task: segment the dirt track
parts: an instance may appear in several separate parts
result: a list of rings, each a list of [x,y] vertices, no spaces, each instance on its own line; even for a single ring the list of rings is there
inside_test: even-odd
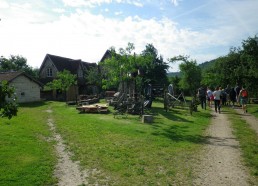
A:
[[[250,177],[247,168],[243,166],[241,156],[241,154],[238,141],[235,138],[232,133],[231,124],[228,120],[227,115],[223,113],[219,114],[214,112],[211,125],[206,131],[206,135],[208,139],[208,143],[204,145],[204,147],[202,151],[198,157],[195,173],[196,178],[194,181],[194,185],[225,186],[246,186],[250,185]]]

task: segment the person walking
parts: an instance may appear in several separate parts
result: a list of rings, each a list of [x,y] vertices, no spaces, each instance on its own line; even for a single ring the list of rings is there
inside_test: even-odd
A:
[[[215,110],[216,114],[218,110],[220,114],[221,112],[221,104],[220,106],[221,98],[221,91],[219,87],[216,87],[215,91],[213,92],[214,100]]]
[[[240,104],[240,99],[239,94],[241,89],[238,83],[235,88],[236,96],[236,100],[239,106],[240,106],[241,102]]]
[[[207,96],[208,106],[211,107],[212,107],[213,95],[213,93],[209,87],[207,87]]]
[[[240,104],[242,105],[243,112],[246,113],[247,113],[247,107],[248,93],[246,89],[244,89],[243,85],[240,91],[238,96],[240,100]]]
[[[198,90],[198,96],[201,103],[202,110],[203,109],[207,110],[206,109],[206,96],[207,94],[205,89],[202,85]]]
[[[234,108],[236,100],[236,92],[234,88],[231,88],[231,90],[229,94],[230,101],[232,102],[232,107]]]

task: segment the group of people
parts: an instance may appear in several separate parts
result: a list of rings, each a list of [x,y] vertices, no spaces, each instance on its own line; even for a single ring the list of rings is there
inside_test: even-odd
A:
[[[247,101],[248,93],[246,89],[243,86],[241,87],[238,85],[235,87],[230,88],[229,84],[227,87],[223,89],[221,87],[217,86],[213,92],[208,86],[207,88],[203,87],[203,86],[198,89],[198,93],[197,94],[201,103],[201,105],[202,109],[206,109],[206,101],[208,102],[208,106],[212,108],[212,102],[214,102],[215,110],[216,114],[218,111],[220,114],[221,110],[221,105],[230,105],[232,102],[232,106],[234,107],[236,102],[237,104],[242,106],[243,112],[246,113],[247,111]]]

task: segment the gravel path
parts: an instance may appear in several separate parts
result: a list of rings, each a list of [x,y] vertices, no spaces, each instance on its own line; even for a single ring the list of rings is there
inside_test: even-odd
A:
[[[241,160],[241,155],[238,141],[235,138],[232,133],[231,124],[228,120],[226,114],[223,114],[223,110],[221,114],[213,113],[212,123],[208,129],[206,134],[208,139],[208,143],[204,145],[204,147],[202,151],[198,157],[198,162],[196,166],[195,174],[196,178],[193,183],[196,185],[219,186],[249,186],[249,177],[248,170],[242,165]]]
[[[71,160],[71,154],[67,149],[61,136],[56,131],[56,129],[53,121],[50,116],[47,123],[51,130],[53,134],[53,139],[56,143],[55,148],[58,155],[58,163],[55,170],[55,175],[58,180],[58,186],[69,186],[88,185],[88,183],[86,180],[87,176],[88,178],[88,173],[87,171],[83,171],[80,169],[79,162],[75,162]],[[48,114],[52,112],[52,110],[47,110]]]

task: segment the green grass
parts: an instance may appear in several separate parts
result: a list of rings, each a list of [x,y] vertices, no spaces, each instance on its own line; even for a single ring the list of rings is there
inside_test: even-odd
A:
[[[32,105],[25,105],[19,109],[18,116],[11,119],[11,120],[0,118],[0,129],[1,133],[0,138],[0,185],[16,186],[45,185],[53,185],[56,180],[52,176],[53,170],[56,160],[52,145],[45,140],[50,134],[48,129],[46,126],[46,113],[42,110],[46,106],[34,104]]]
[[[0,118],[0,126],[1,130],[0,141],[0,185],[55,185],[56,181],[53,176],[54,166],[57,160],[53,147],[53,143],[46,141],[51,134],[47,125],[47,118],[51,117],[56,125],[58,133],[61,133],[67,145],[74,154],[73,159],[80,161],[83,168],[90,170],[97,169],[94,173],[90,174],[88,179],[91,184],[98,183],[101,185],[172,185],[191,185],[193,177],[192,173],[194,157],[201,147],[205,140],[202,135],[210,121],[210,114],[208,110],[201,110],[190,115],[187,110],[179,109],[174,109],[168,112],[164,112],[162,102],[154,102],[151,113],[154,114],[154,123],[150,124],[142,124],[139,117],[130,115],[126,118],[118,117],[114,118],[112,113],[106,114],[79,114],[74,106],[68,106],[64,103],[60,102],[45,102],[43,103],[22,105],[19,109],[18,116],[10,120]],[[53,113],[47,113],[46,110],[51,108]]]
[[[253,129],[251,129],[248,123],[242,119],[241,118],[239,114],[237,113],[232,109],[227,109],[227,110],[230,114],[229,113],[229,117],[233,125],[234,134],[237,138],[239,140],[240,146],[242,150],[243,157],[246,165],[250,168],[252,176],[256,179],[256,183],[258,183],[258,137],[256,133]],[[255,105],[248,105],[248,111],[253,112],[257,106]]]
[[[113,185],[156,185],[191,184],[192,174],[192,159],[205,140],[202,135],[210,120],[210,115],[208,110],[195,113],[192,117],[187,110],[175,109],[166,113],[163,109],[163,103],[154,102],[152,111],[154,115],[155,119],[153,124],[142,124],[138,116],[129,116],[125,118],[114,119],[113,114],[102,115],[94,114],[78,114],[74,107],[70,107],[66,106],[62,103],[55,103],[50,105],[54,111],[52,115],[57,126],[57,130],[61,133],[67,143],[75,154],[74,159],[79,160],[85,169],[95,169],[100,170],[99,174],[94,176],[91,180],[92,184],[104,178],[108,178],[108,184]]]
[[[253,115],[257,118],[258,118],[258,104],[248,104],[247,109],[248,109],[248,113],[252,114]]]

